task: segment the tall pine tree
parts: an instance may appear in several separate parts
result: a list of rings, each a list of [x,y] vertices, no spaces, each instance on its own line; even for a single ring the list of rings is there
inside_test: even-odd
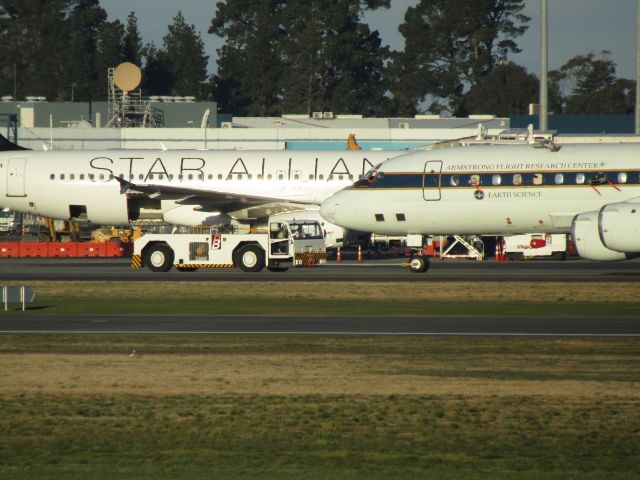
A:
[[[458,109],[463,106],[464,93],[492,70],[499,60],[504,60],[509,52],[520,52],[515,40],[526,31],[529,18],[521,13],[524,7],[524,0],[421,0],[417,5],[407,10],[404,23],[398,28],[405,38],[405,50],[394,54],[391,69],[395,81],[392,88],[397,107],[408,110],[408,114],[414,113],[428,99],[435,100],[429,109],[436,112],[443,110],[459,113]]]

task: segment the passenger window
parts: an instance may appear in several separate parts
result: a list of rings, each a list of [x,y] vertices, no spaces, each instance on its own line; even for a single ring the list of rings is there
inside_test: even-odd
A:
[[[314,175],[312,174],[309,175],[309,180],[313,180],[314,179]]]
[[[267,176],[267,180],[271,180],[272,178],[272,174],[268,174]]]
[[[144,179],[144,175],[143,174],[139,174],[139,180],[143,180]]]
[[[91,180],[94,180],[94,174],[88,174],[88,178]]]
[[[343,180],[343,175],[339,175],[338,178],[339,180]]]
[[[450,181],[451,186],[458,186],[460,181],[459,175],[452,175]]]
[[[189,174],[188,176],[188,180],[193,180],[193,174]]]
[[[257,177],[258,180],[262,180],[263,179],[263,175],[262,174],[258,174]]]
[[[198,179],[200,180],[204,180],[204,173],[203,175],[202,173],[198,175]]]
[[[154,174],[149,174],[148,178],[151,180],[155,179],[154,178]]]
[[[83,180],[84,180],[84,174],[80,174],[80,179]]]
[[[279,174],[278,176],[278,180],[282,180],[284,179],[284,175],[283,174]]]
[[[208,174],[208,180],[213,180],[213,176],[212,174]]]
[[[64,180],[65,178],[65,174],[60,174],[60,180]]]
[[[501,175],[499,174],[494,174],[492,177],[492,185],[500,185],[501,183]]]
[[[375,218],[377,222],[383,222],[384,220],[384,215],[382,214],[375,214]]]
[[[474,174],[475,175],[471,175],[469,182],[470,185],[477,186],[481,184],[481,179],[480,175]]]
[[[351,181],[353,180],[353,176],[351,173],[348,178],[349,178],[350,182]]]
[[[237,174],[237,178],[238,180],[242,180],[242,174]]]
[[[332,180],[334,179],[334,175],[330,174],[332,175],[329,175],[328,180]]]
[[[69,177],[70,180],[74,180],[75,178],[75,174],[70,174]]]
[[[50,179],[53,180],[55,179],[55,174],[50,174]]]
[[[585,174],[583,173],[579,173],[577,174],[576,175],[576,184],[584,184],[585,182]]]
[[[253,174],[248,174],[247,177],[250,181],[253,177],[252,176],[252,175]]]
[[[294,180],[299,180],[300,177],[299,174],[295,174],[294,176]]]
[[[323,180],[324,179],[324,175],[322,174],[319,175],[319,180]]]
[[[173,180],[174,176],[173,174],[169,174],[168,177],[169,180]]]
[[[625,172],[621,172],[619,173],[618,174],[618,183],[626,183],[627,181],[627,173]]]
[[[178,177],[179,180],[183,180],[184,177],[183,174],[179,174]]]
[[[159,174],[158,176],[158,180],[162,180],[164,179],[164,175],[163,174]]]
[[[404,213],[397,213],[396,216],[397,221],[402,221],[402,222],[406,221],[406,218]]]
[[[100,180],[104,180],[105,176],[104,178],[104,174],[100,174],[99,177]]]
[[[522,175],[520,174],[514,174],[513,177],[513,185],[517,186],[522,185]]]
[[[542,185],[543,183],[543,175],[540,173],[536,173],[534,174],[533,175],[533,185]]]
[[[219,179],[217,180],[222,180],[223,177],[222,174],[218,174],[217,178]]]
[[[561,173],[557,173],[554,178],[555,184],[559,185],[564,183],[564,175]]]

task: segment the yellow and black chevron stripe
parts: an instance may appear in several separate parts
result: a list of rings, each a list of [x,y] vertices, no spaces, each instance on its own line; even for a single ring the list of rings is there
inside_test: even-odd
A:
[[[323,263],[326,263],[326,252],[307,252],[303,253],[295,253],[294,266],[306,266],[315,265]]]
[[[131,267],[137,269],[142,268],[142,260],[141,255],[133,254],[131,260]]]
[[[211,268],[232,268],[235,266],[232,264],[193,264],[189,263],[191,264],[175,264],[173,265],[177,268],[188,269]]]

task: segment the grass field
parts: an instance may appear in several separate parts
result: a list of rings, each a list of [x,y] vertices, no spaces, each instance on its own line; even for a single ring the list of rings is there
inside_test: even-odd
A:
[[[352,315],[381,315],[390,314],[423,315],[586,315],[628,316],[640,314],[640,301],[637,284],[620,282],[599,283],[529,282],[441,282],[395,284],[382,282],[241,282],[78,282],[62,281],[58,282],[29,282],[36,293],[36,299],[29,313],[68,314],[80,313],[211,314]]]
[[[4,335],[0,336],[0,478],[33,479],[45,478],[92,479],[120,478],[419,479],[636,479],[640,473],[640,342],[634,338],[580,339],[373,337],[210,335]]]

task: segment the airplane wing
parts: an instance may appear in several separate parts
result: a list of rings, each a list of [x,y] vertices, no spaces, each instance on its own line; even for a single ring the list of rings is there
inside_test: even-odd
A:
[[[113,177],[120,183],[120,193],[139,193],[147,195],[152,198],[156,198],[168,200],[176,200],[176,203],[186,205],[199,205],[198,211],[213,211],[232,212],[241,209],[277,202],[290,201],[282,198],[258,196],[209,190],[196,189],[187,187],[149,184],[141,185],[130,182],[119,177]],[[307,203],[296,200],[295,204]]]

